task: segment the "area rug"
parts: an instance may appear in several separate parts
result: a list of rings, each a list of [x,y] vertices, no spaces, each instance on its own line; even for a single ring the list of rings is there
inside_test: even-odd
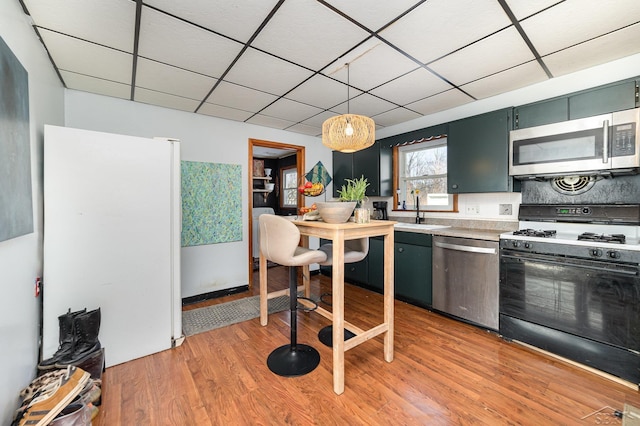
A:
[[[186,311],[182,312],[182,324],[184,336],[189,336],[222,327],[234,324],[256,318],[260,316],[259,305],[259,296],[252,296],[225,303]],[[268,313],[280,312],[289,308],[289,297],[285,295],[268,300]]]

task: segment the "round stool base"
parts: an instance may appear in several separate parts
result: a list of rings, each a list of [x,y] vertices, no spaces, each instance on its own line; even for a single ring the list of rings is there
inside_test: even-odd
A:
[[[318,334],[318,338],[320,342],[329,347],[333,347],[333,326],[329,325],[320,330]],[[344,328],[344,339],[345,341],[354,337],[355,337],[355,334],[348,330]]]
[[[291,345],[284,345],[272,351],[267,360],[267,365],[272,372],[281,376],[289,377],[302,376],[314,370],[319,365],[320,359],[320,355],[318,351],[312,347],[304,344],[297,344],[295,350],[292,350]]]

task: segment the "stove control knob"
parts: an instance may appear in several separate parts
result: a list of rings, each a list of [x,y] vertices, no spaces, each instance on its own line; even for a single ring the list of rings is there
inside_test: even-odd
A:
[[[615,251],[610,251],[608,252],[607,253],[608,257],[614,259],[619,259],[621,255],[620,254],[619,252]]]
[[[602,250],[598,249],[590,249],[590,255],[594,257],[601,257],[603,253],[602,254]]]
[[[512,245],[515,249],[516,248],[520,246],[520,242],[518,241],[512,241]]]
[[[524,246],[526,249],[530,249],[531,248],[531,244],[529,242],[525,242],[524,245]]]

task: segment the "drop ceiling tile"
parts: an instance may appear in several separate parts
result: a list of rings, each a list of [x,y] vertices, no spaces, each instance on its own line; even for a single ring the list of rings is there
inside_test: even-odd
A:
[[[429,65],[433,70],[456,85],[461,85],[498,72],[534,59],[533,53],[528,48],[525,42],[514,27],[510,27],[491,36],[451,54]]]
[[[370,0],[352,0],[348,1],[340,0],[327,0],[327,2],[366,27],[372,31],[376,31],[403,13],[417,3],[417,0],[399,0],[379,2],[373,2]]]
[[[520,65],[461,86],[461,89],[465,91],[477,99],[481,99],[518,89],[530,85],[549,79],[537,61],[533,60],[524,64]]]
[[[587,40],[638,22],[640,15],[640,0],[620,0],[604,3],[599,0],[566,0],[551,8],[529,18],[521,22],[522,27],[541,56],[549,54]],[[552,31],[548,29],[562,29],[558,31]]]
[[[60,73],[67,88],[75,90],[93,93],[101,95],[124,99],[130,99],[131,90],[129,85],[125,84],[93,77],[81,74],[77,74],[72,72],[61,70]]]
[[[309,125],[307,126],[322,128],[322,124],[328,119],[339,114],[332,111],[325,111],[302,122],[302,124]]]
[[[314,105],[320,108],[327,109],[339,104],[347,99],[348,94],[348,90],[346,85],[320,74],[316,74],[286,95],[286,98],[308,103],[313,102]],[[352,97],[363,93],[356,89],[351,88],[349,91]]]
[[[601,64],[635,54],[640,53],[640,23],[612,33],[541,58],[554,76],[559,76]]]
[[[254,32],[268,15],[276,4],[278,0],[246,0],[240,1],[218,0],[191,0],[187,2],[171,0],[146,0],[145,4],[161,9],[171,14],[242,42],[247,42]]]
[[[225,80],[231,82],[255,89],[278,95],[282,95],[311,76],[314,72],[251,48],[246,50],[240,58],[234,65],[225,77]]]
[[[452,89],[419,101],[406,105],[406,107],[421,114],[426,115],[442,111],[471,102],[474,100],[457,89]]]
[[[424,3],[388,28],[380,32],[380,36],[387,40],[400,49],[405,51],[423,63],[427,63],[510,25],[510,21],[498,2],[494,0],[432,0]]]
[[[400,77],[372,90],[371,93],[375,95],[400,105],[404,105],[446,90],[450,89],[452,86],[424,68],[418,68],[418,69]]]
[[[284,2],[280,8],[253,42],[253,46],[311,69],[318,70],[330,63],[343,54],[353,46],[367,38],[369,34],[360,28],[321,4],[315,0],[297,0]]]
[[[306,124],[299,123],[287,128],[286,130],[311,136],[315,136],[317,137],[321,136],[322,132],[321,127],[315,127],[306,125]]]
[[[225,106],[251,112],[257,112],[276,100],[276,96],[266,93],[223,81],[215,89],[206,101],[213,104]]]
[[[285,119],[289,121],[298,122],[305,120],[324,111],[318,108],[287,99],[282,98],[269,106],[260,112],[261,114],[273,117]]]
[[[139,49],[139,55],[144,57],[217,78],[220,77],[240,51],[242,45],[149,8],[144,6],[142,10]]]
[[[258,114],[245,121],[248,123],[259,125],[272,128],[281,129],[285,129],[296,124],[296,123],[290,121]]]
[[[377,126],[378,125],[386,127],[401,123],[415,119],[421,117],[421,115],[413,111],[411,111],[405,108],[400,107],[394,109],[372,117]]]
[[[56,65],[59,69],[121,83],[130,84],[132,73],[132,55],[119,51],[46,30],[41,29],[40,33]]]
[[[137,87],[135,91],[134,100],[138,102],[179,110],[191,112],[195,111],[199,104],[199,101],[169,94]]]
[[[251,117],[254,113],[219,105],[208,103],[204,103],[198,112],[205,115],[217,117],[237,121],[244,121]]]
[[[37,26],[75,36],[81,39],[104,45],[110,47],[133,53],[136,3],[128,0],[111,0],[106,2],[101,0],[23,0]]]
[[[534,14],[559,2],[558,0],[505,0],[505,1],[517,19],[521,20]]]
[[[217,80],[203,75],[142,58],[139,58],[137,65],[136,78],[136,86],[156,91],[175,95],[200,101],[205,98]]]
[[[366,91],[383,84],[401,75],[416,69],[419,65],[406,57],[376,38],[372,38],[354,50],[355,55],[350,54],[332,63],[323,73],[328,76],[345,83],[349,81],[351,86]],[[347,69],[346,63],[350,64]]]
[[[363,94],[351,99],[349,103],[345,102],[333,108],[332,111],[341,114],[345,114],[349,112],[352,114],[364,115],[369,117],[375,115],[388,111],[399,106],[366,93]]]

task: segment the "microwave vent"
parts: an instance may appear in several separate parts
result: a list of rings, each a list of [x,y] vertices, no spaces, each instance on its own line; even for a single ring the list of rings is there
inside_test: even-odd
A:
[[[597,176],[584,176],[575,175],[571,176],[564,176],[553,178],[550,182],[553,189],[562,194],[567,195],[576,195],[584,193],[590,190],[593,186],[598,178]]]

